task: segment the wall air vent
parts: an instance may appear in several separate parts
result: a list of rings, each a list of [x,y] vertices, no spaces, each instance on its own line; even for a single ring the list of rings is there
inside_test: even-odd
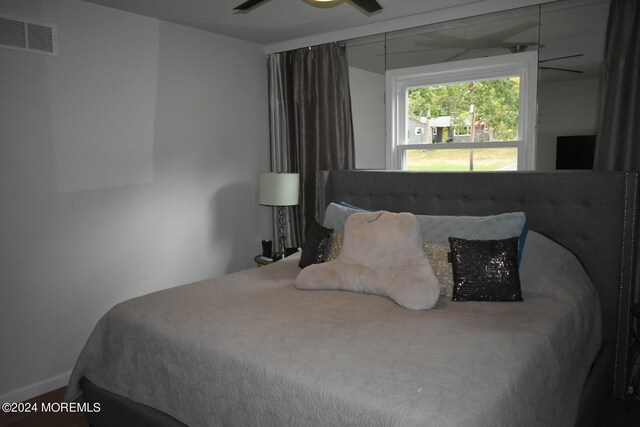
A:
[[[51,24],[36,23],[31,21],[0,16],[0,47],[12,49],[52,55],[57,55],[57,39],[55,26]]]

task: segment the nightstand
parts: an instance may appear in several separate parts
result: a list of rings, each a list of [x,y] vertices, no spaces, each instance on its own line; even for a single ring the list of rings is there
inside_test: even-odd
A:
[[[259,267],[262,266],[269,265],[275,262],[272,258],[268,258],[263,256],[264,255],[257,255],[254,257],[254,261]]]

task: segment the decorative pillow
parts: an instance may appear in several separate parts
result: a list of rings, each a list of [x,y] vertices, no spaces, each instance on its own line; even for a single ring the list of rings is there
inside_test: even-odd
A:
[[[375,212],[376,210],[367,209],[352,205],[344,201],[339,202],[339,205],[359,211],[370,212]]]
[[[452,301],[522,301],[518,264],[518,237],[500,240],[471,240],[449,237],[453,270],[454,284]]]
[[[431,243],[424,244],[424,251],[428,259],[436,277],[438,279],[440,286],[440,296],[451,298],[453,294],[453,289],[454,283],[452,266],[449,260],[450,246]]]
[[[347,219],[351,214],[358,212],[364,212],[364,210],[353,207],[349,207],[334,203],[330,203],[325,210],[323,225],[328,228],[332,228],[337,233],[344,233],[344,226]]]
[[[342,233],[333,232],[331,240],[329,247],[328,255],[326,261],[331,261],[337,258],[342,248],[344,236]]]
[[[439,296],[439,285],[422,247],[419,225],[414,215],[409,213],[392,213],[381,211],[372,213],[354,213],[346,220],[342,250],[335,260],[321,264],[314,264],[301,271],[294,282],[297,289],[336,289],[387,296],[401,306],[416,310],[433,308]]]
[[[464,239],[477,240],[500,240],[518,236],[520,240],[518,259],[520,261],[528,229],[525,212],[513,212],[487,216],[449,216],[427,215],[416,215],[421,228],[423,242],[428,243],[448,244],[448,238],[452,236]]]
[[[302,252],[299,263],[299,268],[304,268],[312,264],[322,263],[326,261],[328,253],[329,245],[333,231],[332,229],[323,227],[314,220],[305,238],[305,240],[302,246]]]

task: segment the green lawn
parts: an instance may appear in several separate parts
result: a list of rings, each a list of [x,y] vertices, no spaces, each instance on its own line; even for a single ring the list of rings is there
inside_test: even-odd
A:
[[[408,150],[406,154],[406,169],[418,171],[469,171],[470,157],[470,149],[442,149],[440,150]],[[517,148],[511,147],[507,148],[495,148],[473,149],[474,171],[495,171],[513,165],[517,164]]]

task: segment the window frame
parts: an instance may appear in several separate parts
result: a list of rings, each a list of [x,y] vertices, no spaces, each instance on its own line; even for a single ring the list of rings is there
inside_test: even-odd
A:
[[[518,76],[520,80],[520,92],[518,140],[510,141],[471,142],[450,144],[433,144],[432,149],[454,149],[518,147],[518,170],[534,170],[536,158],[537,79],[538,75],[538,55],[537,51],[519,53],[457,61],[439,64],[389,70],[385,73],[386,81],[387,138],[386,169],[404,170],[404,152],[413,149],[425,149],[425,143],[411,144],[403,143],[408,123],[406,103],[407,99],[406,94],[409,88],[442,84],[494,79]]]

